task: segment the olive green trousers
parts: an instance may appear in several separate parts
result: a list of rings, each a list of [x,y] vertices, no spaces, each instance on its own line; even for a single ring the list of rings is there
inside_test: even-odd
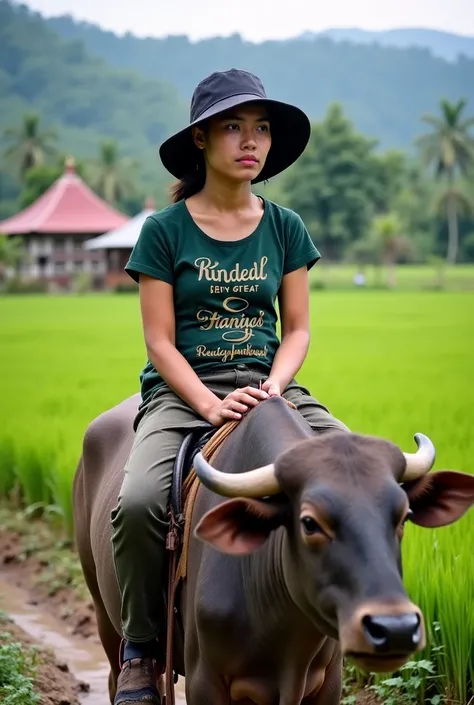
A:
[[[165,545],[168,528],[167,510],[171,489],[174,462],[179,448],[184,438],[190,431],[203,423],[203,419],[165,385],[155,393],[138,422],[133,445],[125,469],[125,473],[117,504],[111,514],[113,551],[116,574],[121,595],[121,614],[123,637],[134,642],[145,642],[156,638],[163,631],[165,616],[165,589],[167,582],[164,574],[165,558]],[[326,407],[312,397],[307,389],[292,381],[281,395],[294,404],[316,432],[323,432],[330,429],[349,430],[343,423],[332,416]],[[239,364],[235,369],[200,376],[203,383],[222,399],[237,388],[259,385],[260,380],[265,379],[261,372]]]

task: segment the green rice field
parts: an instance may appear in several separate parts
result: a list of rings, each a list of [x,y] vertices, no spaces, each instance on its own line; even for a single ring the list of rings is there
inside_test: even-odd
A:
[[[465,264],[453,266],[446,266],[443,260],[437,260],[435,264],[419,266],[417,265],[397,266],[395,276],[397,289],[416,291],[421,289],[430,290],[441,288],[460,291],[474,290],[474,266]],[[331,265],[322,260],[311,272],[313,284],[322,285],[329,288],[354,289],[353,278],[355,273],[362,269],[354,265]],[[384,287],[387,281],[387,272],[385,267],[368,265],[362,268],[368,286]]]
[[[429,435],[437,449],[436,467],[474,472],[474,293],[467,285],[464,291],[413,290],[409,286],[395,290],[315,290],[312,294],[312,348],[299,379],[354,431],[384,436],[408,451],[416,450],[412,435],[419,431]],[[86,425],[95,416],[139,389],[138,377],[145,360],[138,299],[134,294],[40,297],[26,296],[0,297],[0,495],[7,495],[14,485],[20,486],[26,504],[42,502],[59,506],[66,526],[71,530],[71,485]],[[474,509],[453,526],[431,531],[409,525],[404,542],[405,581],[411,597],[422,607],[429,630],[429,645],[422,657],[435,661],[438,691],[449,695],[447,702],[466,704],[473,697],[474,665]]]

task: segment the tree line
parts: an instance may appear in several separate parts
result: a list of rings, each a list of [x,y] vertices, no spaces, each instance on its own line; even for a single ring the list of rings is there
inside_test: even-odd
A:
[[[335,260],[350,259],[364,263],[382,259],[385,263],[425,261],[434,256],[444,256],[448,264],[474,259],[474,117],[466,115],[467,105],[465,99],[453,103],[442,99],[438,115],[422,115],[425,130],[415,141],[415,156],[407,152],[391,150],[381,153],[377,149],[377,142],[357,132],[338,104],[331,105],[323,121],[314,125],[309,146],[301,158],[281,181],[281,197],[290,206],[299,212],[328,258]]]
[[[62,152],[57,145],[58,131],[50,128],[42,129],[39,114],[25,114],[19,127],[4,129],[3,139],[8,145],[3,152],[4,164],[17,179],[20,186],[17,202],[20,209],[26,208],[39,198],[64,172],[66,161],[70,155]],[[139,160],[125,156],[121,156],[118,143],[110,139],[100,142],[97,157],[74,159],[76,172],[92,189],[112,206],[130,215],[134,214],[144,206],[138,178]]]
[[[469,109],[474,103],[473,60],[463,57],[450,64],[421,49],[404,50],[336,43],[324,38],[252,44],[237,36],[190,42],[185,36],[143,40],[128,34],[124,38],[69,18],[50,20],[11,0],[0,0],[0,154],[7,156],[0,160],[0,220],[33,202],[62,172],[67,154],[76,157],[78,172],[99,194],[131,216],[142,208],[146,195],[153,195],[158,208],[166,205],[169,176],[161,167],[157,153],[159,143],[188,119],[186,103],[197,81],[212,70],[238,65],[260,74],[268,92],[302,106],[314,120],[312,140],[305,155],[294,167],[263,188],[268,195],[300,211],[327,260],[353,259],[362,264],[375,256],[388,260],[426,262],[431,256],[448,258],[450,262],[474,260],[474,228],[472,216],[472,186],[468,176],[471,160]],[[412,141],[421,130],[420,115],[429,106],[435,108],[440,95],[447,98],[426,129],[425,144]],[[388,243],[381,247],[382,231]]]
[[[427,110],[434,111],[440,95],[453,102],[463,95],[470,103],[474,103],[474,59],[463,56],[452,62],[433,56],[429,50],[414,47],[402,49],[381,46],[374,42],[364,45],[352,42],[337,42],[327,37],[314,37],[310,39],[269,40],[256,43],[244,39],[238,34],[193,41],[184,35],[159,38],[139,38],[130,33],[120,36],[87,22],[79,22],[70,17],[46,19],[46,24],[66,40],[82,42],[89,52],[121,70],[132,70],[151,79],[158,77],[176,87],[183,99],[188,102],[198,81],[213,71],[235,66],[252,71],[261,78],[268,94],[300,105],[313,119],[321,119],[332,101],[340,103],[357,128],[365,134],[376,135],[384,147],[406,147],[416,136],[418,116]]]
[[[397,150],[379,151],[377,142],[358,132],[339,104],[332,104],[322,121],[313,123],[312,135],[305,153],[287,172],[255,190],[297,211],[304,220],[312,236],[328,261],[352,261],[361,265],[380,262],[392,267],[398,262],[426,262],[443,256],[451,266],[457,261],[474,261],[474,117],[468,115],[466,100],[451,102],[444,100],[440,102],[439,115],[422,115],[425,130],[416,140],[416,156]],[[19,127],[5,129],[3,137],[7,145],[2,156],[9,168],[17,173],[21,188],[17,200],[18,208],[24,208],[36,200],[63,173],[66,156],[56,147],[57,133],[49,128],[43,129],[38,115],[25,115]],[[97,157],[78,161],[77,171],[94,190],[110,204],[132,215],[142,209],[146,195],[137,179],[138,161],[122,156],[117,141],[102,141]],[[167,202],[167,193],[163,188],[160,207]]]
[[[15,1],[0,0],[0,154],[9,143],[1,137],[5,128],[21,126],[26,115],[35,113],[40,116],[43,130],[54,129],[57,135],[56,145],[60,151],[73,153],[78,158],[93,158],[101,150],[100,143],[110,139],[120,144],[120,153],[141,163],[136,177],[142,185],[153,184],[157,192],[162,188],[166,174],[157,168],[157,145],[172,131],[186,120],[187,106],[175,87],[157,78],[149,79],[131,70],[119,70],[96,56],[90,55],[81,41],[65,41],[36,13]],[[9,215],[16,206],[19,184],[6,166],[0,164],[0,220]]]
[[[417,130],[419,115],[426,110],[434,111],[440,95],[453,102],[462,97],[474,105],[474,60],[461,56],[457,62],[446,62],[421,49],[398,49],[335,42],[329,39],[247,42],[237,35],[193,42],[186,37],[169,37],[162,39],[140,39],[130,34],[120,37],[89,24],[75,22],[70,18],[47,19],[14,0],[0,0],[0,153],[3,149],[1,133],[4,128],[19,124],[26,113],[37,112],[45,129],[54,128],[58,131],[60,148],[83,157],[91,157],[98,153],[102,140],[113,139],[119,144],[121,154],[140,161],[137,177],[143,187],[154,187],[154,196],[158,203],[167,177],[157,158],[157,148],[161,141],[188,121],[189,99],[195,84],[209,72],[234,65],[251,70],[262,78],[268,94],[300,105],[314,120],[321,120],[332,100],[338,102],[360,132],[377,138],[382,148],[408,148]],[[7,216],[16,203],[17,185],[7,170],[0,172],[0,218]]]

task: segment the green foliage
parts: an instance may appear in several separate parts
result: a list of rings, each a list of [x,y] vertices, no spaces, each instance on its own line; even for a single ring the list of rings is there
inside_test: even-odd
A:
[[[414,244],[419,255],[420,261],[424,261],[428,254],[432,253],[436,246],[436,236],[437,214],[434,207],[435,191],[433,184],[422,171],[419,164],[406,160],[403,177],[400,183],[400,187],[394,195],[391,205],[391,210],[397,213],[402,222],[404,233]]]
[[[21,644],[12,640],[11,635],[8,631],[1,631],[0,636],[0,701],[5,705],[33,705],[40,702],[40,696],[35,693],[33,680],[36,670],[37,661],[35,650],[23,648]]]
[[[474,290],[474,268],[469,265],[447,266],[444,258],[434,256],[429,259],[428,265],[398,265],[397,270],[397,285],[396,290],[401,293],[424,291],[438,289],[461,292]],[[316,266],[310,276],[310,287],[314,292],[325,288],[329,292],[355,290],[354,275],[363,272],[366,277],[366,284],[364,288],[368,290],[387,288],[383,282],[387,268],[378,264],[375,258],[376,253],[370,240],[358,241],[357,245],[366,248],[361,257],[357,255],[351,258],[351,264],[324,264],[321,260],[321,266]],[[442,286],[438,286],[442,278]],[[357,258],[357,264],[352,263]]]
[[[436,678],[434,665],[430,661],[423,659],[418,659],[420,660],[407,662],[401,669],[397,676],[390,678],[380,679],[379,682],[369,687],[368,689],[375,692],[379,698],[382,705],[415,705],[420,702],[420,689],[424,686],[429,686],[432,679]],[[444,705],[445,699],[441,694],[437,694],[424,701],[428,705]]]
[[[338,258],[347,244],[362,237],[369,229],[372,216],[375,211],[379,188],[377,173],[383,167],[379,161],[375,171],[373,152],[376,143],[357,133],[338,105],[334,105],[329,110],[322,123],[314,125],[309,145],[300,159],[289,171],[284,183],[288,201],[304,220],[316,242],[328,258]]]
[[[92,186],[97,193],[109,203],[117,207],[126,196],[133,196],[135,189],[133,179],[134,173],[139,165],[137,161],[129,158],[121,159],[118,146],[116,142],[112,140],[108,140],[101,143],[99,158],[91,162],[89,170]]]
[[[430,115],[424,115],[423,120],[432,127],[432,131],[418,138],[417,142],[423,161],[433,172],[436,179],[446,181],[447,187],[438,199],[437,206],[445,206],[449,232],[447,259],[448,264],[454,264],[457,260],[459,245],[459,213],[462,208],[472,209],[472,198],[464,194],[457,184],[460,180],[474,174],[474,117],[463,118],[463,112],[466,106],[465,99],[452,103],[446,100],[441,101],[441,117]]]
[[[364,244],[354,245],[369,236],[374,216],[392,212],[402,221],[404,235],[412,244],[410,256],[424,262],[430,254],[445,252],[448,237],[443,214],[448,210],[450,240],[459,239],[459,259],[465,261],[473,250],[464,240],[474,229],[472,210],[460,207],[473,202],[472,180],[440,194],[423,174],[408,152],[421,116],[441,102],[441,117],[424,117],[435,130],[418,143],[432,159],[455,152],[458,171],[465,172],[470,159],[466,139],[472,120],[464,115],[468,101],[474,102],[474,84],[470,81],[474,60],[461,59],[451,65],[417,50],[398,51],[376,46],[348,46],[327,40],[245,43],[238,36],[193,43],[180,36],[161,40],[142,40],[129,36],[121,38],[66,18],[47,21],[24,6],[0,0],[0,125],[16,142],[0,141],[0,151],[9,153],[25,183],[23,190],[12,172],[0,172],[0,219],[31,203],[57,178],[64,156],[47,161],[54,140],[56,155],[72,154],[80,160],[79,172],[98,193],[125,212],[134,216],[143,206],[145,196],[152,195],[159,209],[168,202],[167,188],[172,178],[161,166],[156,150],[160,142],[187,120],[185,102],[199,79],[220,66],[219,56],[235,57],[235,64],[253,70],[261,76],[269,92],[302,106],[316,121],[309,149],[290,170],[254,190],[297,210],[306,221],[326,261],[340,259],[352,253],[360,259]],[[381,154],[380,145],[404,145],[406,153],[392,149]],[[451,131],[454,152],[446,147],[446,130]],[[143,76],[124,69],[133,65]],[[313,87],[307,76],[318,76]],[[156,81],[156,65],[160,68],[160,82]],[[403,76],[403,81],[393,81],[392,76]],[[304,71],[294,70],[303,61]],[[161,79],[172,81],[179,91]],[[452,235],[456,226],[460,237]]]
[[[474,207],[474,192],[470,181],[440,194],[438,186],[429,179],[419,164],[406,154],[392,150],[382,154],[375,152],[376,143],[359,134],[338,105],[330,107],[323,121],[314,125],[310,144],[302,156],[277,183],[277,194],[283,196],[282,203],[292,208],[302,216],[325,260],[351,259],[363,264],[385,261],[425,261],[428,256],[440,250],[442,246],[439,235],[440,210],[445,208],[447,199],[457,204],[461,233],[469,231]],[[380,253],[375,240],[381,241],[381,237],[372,237],[380,217],[384,218],[387,213],[398,221],[398,237],[391,239],[392,246]],[[470,251],[461,239],[461,255],[464,259]]]
[[[2,106],[0,113],[0,132],[21,122],[23,116],[32,113],[38,115],[45,130],[54,129],[58,132],[57,149],[82,157],[89,157],[98,151],[101,140],[112,139],[118,141],[125,156],[136,158],[141,162],[140,183],[155,183],[157,202],[164,202],[163,185],[169,182],[169,177],[160,166],[156,151],[161,140],[186,119],[186,108],[174,87],[164,82],[144,78],[133,72],[111,68],[102,60],[90,56],[80,41],[64,41],[37,15],[24,6],[13,4],[8,0],[0,0],[0,99]],[[0,146],[1,151],[8,146],[4,141]]]
[[[94,159],[88,159],[77,162],[74,159],[75,171],[85,182],[92,189],[112,205],[123,212],[133,216],[143,208],[144,200],[143,195],[137,192],[137,164],[129,159],[123,159],[120,155],[117,143],[109,140],[99,144],[99,156]],[[70,158],[62,154],[58,159],[53,162],[30,168],[25,174],[23,180],[23,189],[20,194],[19,201],[19,208],[24,209],[33,203],[63,175],[66,163]],[[111,153],[113,161],[108,158]]]
[[[453,179],[458,176],[466,176],[473,169],[474,151],[474,136],[472,132],[474,125],[474,117],[463,118],[463,112],[468,102],[464,99],[453,103],[443,99],[440,105],[441,117],[430,115],[424,115],[422,119],[432,128],[431,133],[423,135],[417,139],[417,143],[422,153],[423,158],[428,167],[432,167],[436,177]]]
[[[0,221],[8,217],[15,212],[16,206],[16,199],[20,190],[20,185],[17,177],[1,168],[2,163],[0,160]]]
[[[7,531],[15,533],[21,537],[21,551],[18,555],[18,560],[22,562],[34,557],[43,567],[42,571],[31,576],[32,585],[46,591],[48,595],[53,596],[65,588],[72,588],[76,596],[81,600],[88,601],[90,597],[77,552],[71,550],[73,541],[65,536],[62,510],[56,505],[46,505],[42,503],[37,503],[26,508],[15,511],[0,504],[0,525]]]
[[[1,294],[22,294],[20,295],[31,294],[46,293],[48,289],[48,285],[47,281],[39,279],[33,279],[25,280],[21,277],[16,275],[11,278],[7,279],[0,291]]]
[[[427,51],[415,48],[399,49],[382,47],[374,43],[363,46],[346,42],[336,43],[323,37],[310,40],[266,41],[258,44],[244,40],[237,34],[191,42],[186,36],[173,36],[160,39],[141,39],[130,34],[120,37],[88,23],[75,22],[70,16],[46,21],[65,38],[83,41],[89,51],[116,66],[133,69],[150,78],[160,77],[176,86],[183,97],[188,101],[197,82],[213,71],[235,66],[250,70],[260,76],[268,93],[301,106],[314,119],[319,119],[333,101],[340,102],[358,129],[368,135],[373,135],[386,147],[406,147],[413,141],[418,129],[419,116],[426,111],[434,110],[441,97],[454,101],[464,97],[473,105],[474,101],[474,60],[463,57],[452,63],[436,58]]]
[[[388,437],[409,453],[413,448],[413,432],[422,431],[432,439],[437,449],[437,466],[471,472],[474,441],[469,420],[474,403],[474,386],[466,383],[472,366],[474,335],[472,314],[474,291],[442,292],[354,290],[349,277],[350,291],[321,290],[311,295],[313,347],[298,379],[354,431]],[[0,402],[0,484],[4,494],[20,483],[26,503],[46,508],[58,506],[54,517],[71,531],[71,486],[87,424],[98,414],[137,391],[145,356],[136,296],[89,296],[0,298],[1,333],[0,366],[3,372],[3,392]],[[448,690],[454,701],[470,702],[474,672],[474,595],[472,587],[472,546],[466,539],[474,529],[473,511],[452,526],[436,530],[407,526],[403,552],[404,574],[410,598],[422,607],[428,629],[428,645],[420,658],[433,662],[437,676],[431,698]],[[73,567],[65,560],[58,563],[50,579],[53,591],[74,576]],[[11,399],[25,400],[21,414],[12,413]],[[463,276],[462,266],[446,273],[446,280]],[[400,267],[400,285],[412,274],[411,269]],[[427,281],[433,281],[436,271],[425,269]],[[34,355],[30,355],[31,339],[35,341]],[[472,268],[463,275],[473,280]]]
[[[45,159],[46,155],[55,155],[56,149],[49,143],[57,138],[57,134],[55,130],[50,130],[42,131],[40,128],[40,119],[38,115],[34,114],[25,114],[23,118],[22,124],[20,128],[8,128],[4,130],[4,139],[9,143],[14,142],[4,151],[4,156],[7,161],[13,163],[17,168],[22,180],[29,169],[42,165]]]
[[[399,221],[397,252],[401,255],[402,237],[404,237],[404,255],[433,248],[433,213],[426,215],[426,198],[430,190],[417,167],[401,152],[389,151],[385,154],[375,154],[375,142],[358,133],[352,124],[342,112],[340,106],[331,106],[322,122],[314,126],[311,141],[305,153],[289,171],[282,184],[287,204],[302,216],[325,259],[339,259],[343,254],[357,258],[357,261],[374,262],[387,258],[387,249],[382,253],[371,235],[374,229],[373,219],[388,213]]]
[[[361,689],[366,693],[373,692],[377,697],[377,704],[385,705],[443,705],[447,702],[444,694],[436,693],[438,677],[434,662],[421,658],[409,661],[403,666],[391,677],[387,677],[380,674],[365,674],[350,663],[345,663],[341,705],[357,705]]]
[[[389,212],[375,217],[372,224],[372,237],[377,254],[379,263],[392,266],[398,262],[403,257],[409,257],[413,250],[413,245],[404,234],[403,224],[397,213],[393,212]]]
[[[6,270],[9,268],[17,269],[20,263],[26,256],[26,252],[21,237],[8,237],[5,235],[0,234],[0,289],[4,282],[6,275]]]
[[[33,203],[47,190],[52,186],[55,181],[63,175],[65,167],[66,156],[62,156],[54,163],[42,164],[38,166],[30,168],[25,174],[24,179],[24,187],[21,193],[19,204],[22,210]],[[88,176],[83,161],[75,164],[76,173],[88,183]]]

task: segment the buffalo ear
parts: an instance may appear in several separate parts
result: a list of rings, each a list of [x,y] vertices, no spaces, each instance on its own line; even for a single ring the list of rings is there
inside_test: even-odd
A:
[[[423,527],[434,528],[448,525],[455,522],[463,516],[474,503],[474,475],[451,471],[438,471],[411,482],[405,483],[403,487],[408,496],[411,512],[410,520],[414,523]]]
[[[286,523],[288,515],[288,506],[282,503],[278,504],[246,498],[235,498],[221,503],[203,516],[195,528],[194,535],[199,539],[212,545],[220,551],[228,554],[241,555],[250,553],[264,544],[273,530]]]

